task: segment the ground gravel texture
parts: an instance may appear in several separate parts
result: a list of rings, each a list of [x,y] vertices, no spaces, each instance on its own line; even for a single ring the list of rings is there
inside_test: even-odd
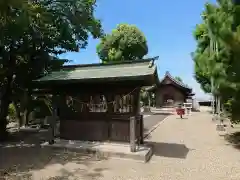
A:
[[[36,180],[45,179],[57,179],[88,180],[240,180],[240,151],[229,143],[224,138],[224,133],[216,131],[216,123],[211,121],[211,115],[207,112],[193,113],[184,119],[180,119],[174,115],[167,117],[151,134],[146,142],[154,148],[154,154],[150,162],[146,164],[134,161],[127,160],[107,159],[103,159],[92,155],[88,156],[82,154],[65,151],[53,151],[49,149],[42,149],[38,147],[24,147],[13,150],[9,148],[1,148],[0,161],[0,165],[2,177],[10,179],[32,179]],[[19,164],[14,170],[13,164]],[[7,173],[4,169],[8,169]]]

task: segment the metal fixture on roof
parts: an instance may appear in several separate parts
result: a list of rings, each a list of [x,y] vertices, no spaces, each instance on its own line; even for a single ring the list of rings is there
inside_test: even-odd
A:
[[[154,65],[154,61],[152,59],[149,63],[148,67],[150,68]]]
[[[157,56],[153,58],[152,59],[149,63],[149,66],[147,67],[151,68],[154,64],[155,60],[158,60],[159,56]]]

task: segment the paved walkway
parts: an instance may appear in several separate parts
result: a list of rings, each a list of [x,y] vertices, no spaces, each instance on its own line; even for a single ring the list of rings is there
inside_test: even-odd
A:
[[[151,134],[148,139],[148,143],[154,147],[155,153],[150,162],[146,164],[134,161],[126,160],[109,159],[105,160],[98,160],[88,156],[81,156],[76,153],[63,153],[59,154],[55,153],[50,159],[46,158],[47,150],[38,150],[36,155],[36,151],[32,151],[26,149],[22,149],[29,159],[23,158],[24,162],[30,161],[31,152],[34,160],[39,163],[41,159],[42,163],[35,167],[31,167],[30,173],[33,175],[32,179],[49,179],[51,176],[59,179],[96,180],[240,180],[240,151],[236,150],[232,146],[227,144],[215,129],[215,125],[211,120],[210,114],[206,113],[194,113],[186,119],[179,119],[176,115],[168,116]],[[24,164],[21,164],[16,172],[23,172]],[[22,158],[14,153],[16,159]],[[16,151],[20,153],[21,148]]]
[[[145,115],[144,120],[144,131],[147,135],[149,131],[151,131],[152,128],[165,119],[168,115],[158,114],[153,114],[146,117]]]

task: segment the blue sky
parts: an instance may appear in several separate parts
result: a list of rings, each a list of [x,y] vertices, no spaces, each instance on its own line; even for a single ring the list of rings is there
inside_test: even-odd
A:
[[[167,70],[174,76],[180,76],[184,82],[193,88],[197,98],[207,98],[208,96],[203,93],[193,77],[194,72],[192,59],[191,58],[190,53],[194,51],[196,44],[193,38],[192,33],[197,23],[201,22],[201,18],[200,15],[207,0],[186,0],[182,1],[176,0],[172,1],[152,0],[97,0],[98,7],[96,9],[96,17],[101,19],[104,30],[107,33],[117,26],[117,24],[122,23],[135,24],[146,36],[148,43],[149,50],[148,57],[159,56],[159,60],[156,62],[158,67],[159,77],[162,78]],[[89,43],[86,49],[81,50],[77,53],[67,53],[60,56],[72,60],[74,64],[83,64],[100,62],[96,52],[96,47],[99,41],[89,38]]]

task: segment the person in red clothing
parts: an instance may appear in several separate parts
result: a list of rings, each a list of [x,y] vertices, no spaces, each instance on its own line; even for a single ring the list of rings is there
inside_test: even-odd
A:
[[[184,113],[185,115],[185,111],[181,104],[179,104],[176,110],[178,115],[179,115],[182,120]]]

